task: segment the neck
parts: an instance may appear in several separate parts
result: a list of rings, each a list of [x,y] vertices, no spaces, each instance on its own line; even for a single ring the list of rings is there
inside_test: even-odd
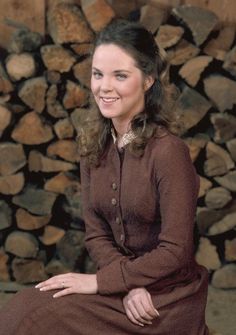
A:
[[[118,138],[121,137],[131,129],[131,125],[129,121],[129,123],[120,123],[112,121],[114,129],[115,129],[116,133]]]

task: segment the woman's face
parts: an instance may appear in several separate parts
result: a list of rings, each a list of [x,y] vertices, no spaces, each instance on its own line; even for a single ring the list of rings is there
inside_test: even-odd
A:
[[[112,119],[114,126],[121,123],[127,126],[126,131],[128,130],[129,124],[133,117],[144,109],[144,104],[145,82],[144,77],[140,69],[135,64],[134,58],[123,49],[115,44],[104,44],[97,47],[93,55],[92,66],[91,89],[100,111],[104,117]]]

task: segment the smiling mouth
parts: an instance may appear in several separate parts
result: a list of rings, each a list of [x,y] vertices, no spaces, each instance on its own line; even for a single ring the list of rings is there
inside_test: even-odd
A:
[[[118,100],[118,98],[114,98],[108,97],[110,98],[106,97],[108,98],[104,97],[100,97],[101,100],[106,103],[110,103],[114,102]]]

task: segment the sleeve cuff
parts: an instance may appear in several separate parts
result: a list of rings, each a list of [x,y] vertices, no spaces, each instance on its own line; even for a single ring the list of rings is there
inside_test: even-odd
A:
[[[109,295],[119,293],[124,293],[128,292],[128,290],[125,284],[122,272],[121,265],[122,260],[118,260],[111,263],[103,268],[99,270],[98,269],[97,275],[98,293],[102,295]]]

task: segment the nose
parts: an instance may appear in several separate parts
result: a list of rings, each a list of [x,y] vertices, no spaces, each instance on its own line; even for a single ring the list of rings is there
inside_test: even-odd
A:
[[[110,78],[104,77],[103,78],[101,82],[100,90],[103,92],[109,92],[113,90],[112,80]]]

